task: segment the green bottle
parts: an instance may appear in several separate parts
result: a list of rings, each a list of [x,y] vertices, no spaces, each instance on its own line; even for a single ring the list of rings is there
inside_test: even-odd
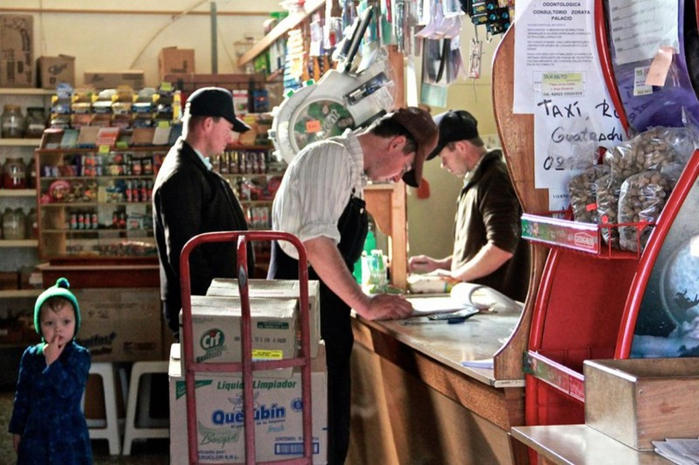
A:
[[[365,241],[363,249],[362,256],[354,265],[353,275],[358,284],[362,285],[362,261],[363,257],[369,256],[372,250],[376,249],[376,238],[374,233],[371,227],[368,231]]]

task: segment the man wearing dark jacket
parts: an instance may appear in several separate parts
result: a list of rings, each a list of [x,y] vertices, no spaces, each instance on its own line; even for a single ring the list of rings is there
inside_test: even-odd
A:
[[[200,89],[191,94],[186,103],[183,119],[183,134],[169,151],[156,178],[153,191],[153,220],[160,265],[161,296],[165,318],[176,339],[179,338],[179,313],[181,309],[180,270],[180,254],[186,242],[196,235],[208,232],[246,230],[247,225],[244,213],[227,180],[211,169],[209,157],[223,152],[232,139],[232,131],[241,133],[251,129],[234,115],[231,92],[221,88],[209,87]],[[206,243],[195,248],[190,256],[191,295],[204,295],[214,277],[235,277],[236,261],[236,243]],[[248,270],[254,270],[253,252],[248,248]]]
[[[529,246],[521,237],[520,219],[522,210],[500,150],[487,150],[478,132],[476,119],[468,112],[463,110],[450,110],[433,118],[439,129],[439,140],[435,149],[427,156],[427,160],[440,156],[442,167],[456,176],[463,177],[463,186],[458,198],[455,225],[454,246],[452,255],[440,259],[422,255],[411,257],[409,261],[410,272],[435,272],[449,282],[455,283],[463,281],[486,285],[518,301],[524,301],[527,295],[529,279]]]

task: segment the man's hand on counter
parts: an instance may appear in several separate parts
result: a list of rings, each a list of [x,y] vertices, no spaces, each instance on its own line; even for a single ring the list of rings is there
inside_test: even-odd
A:
[[[371,297],[368,314],[359,314],[364,318],[371,320],[401,319],[411,316],[413,312],[413,307],[411,303],[406,300],[403,296],[390,294],[378,294]]]

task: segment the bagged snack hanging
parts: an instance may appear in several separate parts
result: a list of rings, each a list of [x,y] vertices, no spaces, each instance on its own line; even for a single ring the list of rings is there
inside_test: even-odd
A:
[[[638,158],[639,153],[635,149],[634,140],[632,139],[616,146],[607,151],[604,157],[605,163],[610,166],[611,172],[614,176],[621,179],[625,179],[644,170],[642,160]]]
[[[595,182],[601,177],[608,175],[611,171],[608,165],[594,165],[580,174],[571,178],[568,187],[573,214],[575,221],[590,223],[598,223],[599,219],[597,203],[596,188]]]
[[[618,223],[618,212],[620,191],[624,180],[611,174],[598,178],[595,183],[596,193],[596,203],[599,220],[599,224],[614,224]],[[608,244],[615,248],[620,248],[618,227],[614,226],[612,227],[602,227],[600,230],[603,240]]]
[[[635,174],[648,170],[659,171],[668,174],[675,182],[696,147],[696,137],[691,129],[684,128],[655,127],[637,135],[628,141],[615,147],[605,155],[605,162],[610,165],[613,174],[624,179]]]
[[[668,175],[657,171],[644,171],[625,180],[621,188],[619,200],[619,223],[640,223],[645,222],[652,223],[656,222],[666,203],[672,188],[672,181]],[[652,230],[652,226],[620,226],[619,229],[621,249],[636,252],[644,247]]]

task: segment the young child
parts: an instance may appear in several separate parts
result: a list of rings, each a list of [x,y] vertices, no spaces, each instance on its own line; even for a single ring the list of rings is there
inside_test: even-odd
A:
[[[42,342],[26,349],[22,356],[9,432],[13,434],[14,446],[18,456],[17,464],[92,464],[92,455],[89,434],[85,418],[80,405],[87,380],[91,361],[89,351],[75,342],[74,338],[79,330],[81,318],[77,299],[69,289],[69,282],[64,278],[59,278],[55,285],[44,291],[37,299],[34,309],[34,321],[36,330],[42,338]]]

